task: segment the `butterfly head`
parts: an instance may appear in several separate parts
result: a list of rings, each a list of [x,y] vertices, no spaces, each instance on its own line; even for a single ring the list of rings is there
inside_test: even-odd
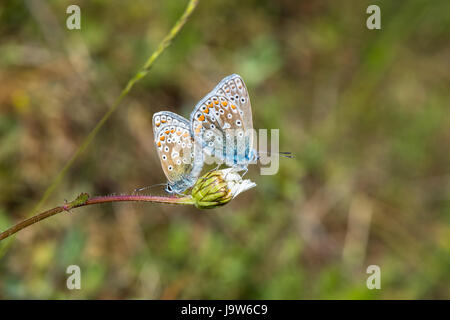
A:
[[[196,179],[194,176],[187,176],[189,177],[184,177],[179,180],[175,182],[168,182],[166,186],[165,191],[170,194],[176,194],[181,195],[195,183]]]
[[[174,193],[174,189],[173,188],[171,185],[172,184],[167,183],[165,190],[166,192],[170,194]]]
[[[180,195],[188,188],[182,183],[172,183],[168,182],[166,185],[165,191],[170,194],[176,194]]]

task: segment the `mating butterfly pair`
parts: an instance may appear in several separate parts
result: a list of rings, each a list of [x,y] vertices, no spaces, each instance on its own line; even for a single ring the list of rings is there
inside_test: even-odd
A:
[[[194,184],[201,171],[204,161],[204,153],[239,170],[246,170],[248,164],[258,157],[253,145],[253,136],[251,132],[253,128],[250,99],[244,82],[239,75],[234,74],[225,78],[195,106],[189,121],[180,115],[167,111],[163,111],[153,114],[153,128],[156,146],[163,170],[168,180],[166,191],[170,193],[182,193]]]

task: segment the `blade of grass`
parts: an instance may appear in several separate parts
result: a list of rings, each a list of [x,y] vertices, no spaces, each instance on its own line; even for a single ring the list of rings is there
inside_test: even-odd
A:
[[[123,99],[130,91],[134,85],[134,84],[147,75],[151,68],[159,57],[172,42],[175,37],[179,32],[192,14],[198,4],[199,0],[190,0],[185,10],[182,15],[177,21],[170,31],[159,44],[157,48],[146,61],[143,66],[126,85],[125,87],[106,113],[88,135],[72,157],[68,161],[45,191],[41,199],[40,200],[31,212],[32,213],[40,210],[45,201],[49,198],[66,174],[77,158],[85,151],[104,124],[118,107]],[[0,259],[3,257],[15,237],[10,237],[0,248]]]

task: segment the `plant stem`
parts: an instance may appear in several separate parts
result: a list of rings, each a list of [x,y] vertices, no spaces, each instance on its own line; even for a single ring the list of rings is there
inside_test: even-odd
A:
[[[34,211],[38,211],[42,205],[48,198],[51,195],[74,162],[88,146],[101,128],[120,104],[123,99],[130,91],[133,86],[137,82],[147,74],[157,59],[172,42],[175,37],[182,28],[194,10],[198,3],[198,0],[190,0],[183,14],[161,42],[156,49],[141,68],[127,84],[110,108],[101,119],[84,140],[81,145],[58,174],[51,184],[45,191],[43,197],[41,198]]]
[[[23,229],[59,213],[65,211],[69,211],[73,209],[89,205],[91,205],[112,202],[135,201],[160,203],[179,204],[194,204],[195,202],[191,196],[175,197],[150,196],[140,195],[130,195],[108,196],[95,197],[91,198],[85,193],[80,195],[73,201],[38,214],[22,221],[0,233],[0,241],[5,239]]]
[[[175,37],[180,31],[191,15],[198,4],[199,0],[190,0],[184,12],[169,32],[160,43],[156,49],[147,60],[143,66],[126,85],[109,109],[84,140],[73,156],[70,158],[45,191],[42,197],[32,211],[33,212],[39,211],[44,203],[50,196],[62,180],[77,158],[82,154],[92,141],[104,124],[120,104],[123,99],[130,91],[136,82],[137,82],[147,74],[157,59],[172,42]],[[11,242],[11,241],[0,247],[0,259],[5,253]]]

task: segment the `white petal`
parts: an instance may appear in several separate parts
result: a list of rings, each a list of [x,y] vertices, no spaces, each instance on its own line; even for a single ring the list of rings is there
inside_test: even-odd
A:
[[[250,180],[249,179],[243,180],[242,178],[237,172],[234,168],[229,168],[221,170],[222,174],[228,185],[228,187],[231,192],[233,198],[237,196],[238,194],[256,186],[256,184]]]

